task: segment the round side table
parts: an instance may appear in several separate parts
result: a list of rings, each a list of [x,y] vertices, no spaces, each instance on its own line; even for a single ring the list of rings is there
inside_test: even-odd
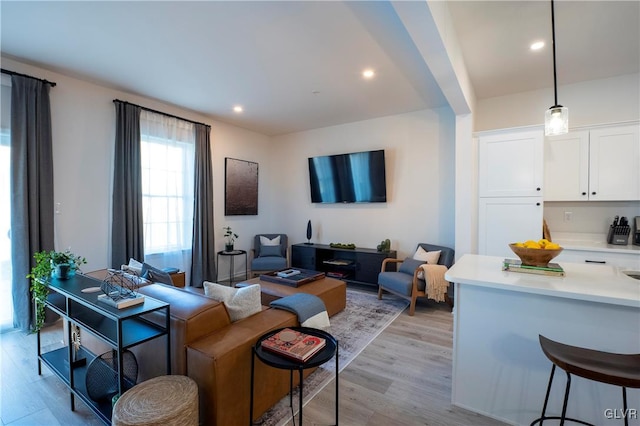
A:
[[[245,267],[245,281],[248,277],[247,254],[246,250],[234,250],[232,251],[221,251],[217,252],[217,259],[216,278],[216,282],[218,282],[218,273],[220,265],[220,256],[229,257],[229,286],[232,286],[233,281],[234,267],[234,260],[235,256],[239,256],[244,255]]]
[[[331,334],[319,329],[303,327],[285,327],[287,328],[314,336],[324,338],[326,342],[326,346],[306,361],[296,361],[263,349],[260,343],[285,328],[282,328],[268,332],[260,337],[254,346],[252,352],[251,376],[250,411],[249,424],[252,425],[253,419],[254,383],[255,360],[256,356],[260,361],[269,366],[290,371],[290,405],[292,408],[293,394],[293,375],[294,371],[299,371],[299,425],[302,426],[303,420],[303,373],[304,369],[317,367],[329,361],[335,355],[336,359],[335,364],[335,425],[338,426],[338,408],[339,404],[338,397],[338,375],[339,371],[338,358],[338,342]]]
[[[153,425],[174,426],[197,426],[199,421],[198,400],[198,389],[196,384],[190,377],[178,375],[167,375],[150,379],[135,386],[123,394],[116,402],[113,409],[112,420],[112,426],[149,426]]]

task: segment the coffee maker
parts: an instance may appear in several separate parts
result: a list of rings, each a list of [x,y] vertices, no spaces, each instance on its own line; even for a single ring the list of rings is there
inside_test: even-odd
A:
[[[640,246],[640,216],[636,216],[633,221],[634,227],[634,229],[632,237],[632,241],[633,245],[636,245]]]

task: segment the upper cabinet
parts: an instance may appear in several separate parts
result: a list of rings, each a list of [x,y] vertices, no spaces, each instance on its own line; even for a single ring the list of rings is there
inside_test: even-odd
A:
[[[480,135],[479,140],[479,197],[543,196],[543,162],[544,136],[542,130],[528,130],[526,131],[513,131]]]
[[[544,201],[629,201],[640,200],[640,141],[638,125],[627,125],[572,132],[564,135],[545,138],[544,157]]]

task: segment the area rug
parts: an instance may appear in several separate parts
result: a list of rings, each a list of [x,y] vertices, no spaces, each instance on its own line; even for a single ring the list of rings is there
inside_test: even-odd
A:
[[[338,340],[339,348],[339,371],[341,371],[385,329],[410,303],[406,300],[386,293],[382,300],[378,300],[376,293],[347,289],[346,309],[330,318],[331,327],[327,331]],[[335,377],[335,358],[320,367],[305,379],[304,386],[303,404],[306,404],[328,384]],[[292,416],[289,404],[289,396],[287,395],[253,424],[265,426],[280,426],[289,423]],[[298,387],[293,394],[294,408],[297,414]]]

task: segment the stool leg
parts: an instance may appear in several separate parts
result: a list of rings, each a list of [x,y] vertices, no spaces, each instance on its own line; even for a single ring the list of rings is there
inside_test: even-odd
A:
[[[626,387],[623,386],[622,388],[623,396],[623,400],[624,420],[625,426],[628,426],[628,417],[627,404]]]
[[[570,390],[571,381],[571,377],[570,373],[567,372],[567,381],[563,406],[561,418],[560,426],[563,426],[566,418],[566,413],[568,402],[568,398]]]
[[[552,367],[549,379],[548,385],[544,402],[542,412],[540,419],[540,425],[542,425],[545,418],[548,401],[553,380],[556,366],[555,364],[552,364]],[[535,420],[532,424],[532,425],[536,423],[536,421]]]

